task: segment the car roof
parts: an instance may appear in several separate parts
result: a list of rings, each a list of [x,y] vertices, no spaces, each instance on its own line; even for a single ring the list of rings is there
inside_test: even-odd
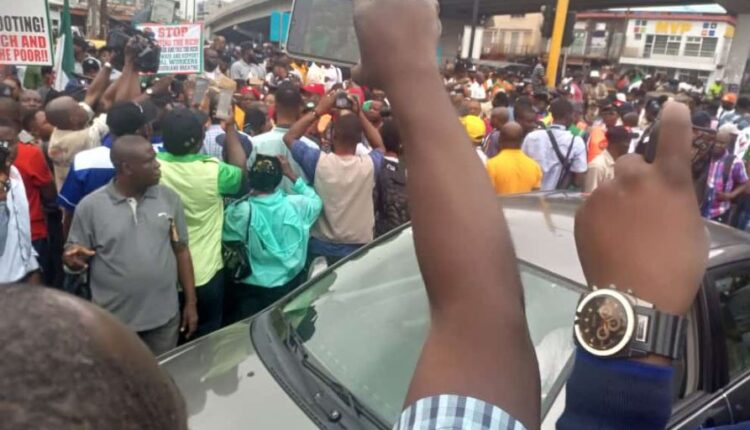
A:
[[[517,257],[524,262],[561,276],[582,285],[586,283],[577,255],[574,234],[575,213],[586,197],[582,193],[560,192],[542,192],[501,198],[504,213],[512,235]],[[705,222],[711,237],[709,261],[708,267],[712,268],[739,260],[750,259],[750,234],[713,222]]]

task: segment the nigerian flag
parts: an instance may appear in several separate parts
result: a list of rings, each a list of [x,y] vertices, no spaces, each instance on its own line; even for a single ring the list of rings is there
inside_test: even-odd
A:
[[[57,41],[57,45],[55,55],[55,75],[56,73],[55,88],[58,91],[64,91],[73,74],[75,65],[75,61],[73,43],[73,39],[69,4],[69,0],[64,0],[63,9],[61,15],[61,21],[60,25],[61,33]]]

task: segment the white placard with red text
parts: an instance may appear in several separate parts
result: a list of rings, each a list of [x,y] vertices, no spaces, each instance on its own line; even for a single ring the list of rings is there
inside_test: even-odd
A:
[[[143,31],[150,31],[154,33],[157,41],[161,48],[161,56],[158,74],[184,74],[203,73],[203,47],[202,24],[193,24],[164,25],[154,24],[142,24],[138,28]]]
[[[47,2],[46,0],[26,0],[20,1],[0,0],[0,64],[21,65],[53,65],[53,56]]]

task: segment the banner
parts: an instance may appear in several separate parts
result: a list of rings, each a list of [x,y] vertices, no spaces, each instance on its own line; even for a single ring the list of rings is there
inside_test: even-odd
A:
[[[202,24],[170,25],[143,24],[139,26],[139,30],[153,32],[157,41],[161,48],[161,54],[158,74],[186,74],[203,73],[203,47]]]
[[[51,30],[49,23],[47,0],[29,0],[19,1],[1,0],[0,5],[0,64],[25,65],[53,65]]]

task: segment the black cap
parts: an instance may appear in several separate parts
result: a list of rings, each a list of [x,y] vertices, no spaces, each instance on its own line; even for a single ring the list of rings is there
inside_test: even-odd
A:
[[[100,70],[101,66],[100,62],[96,59],[92,57],[87,57],[89,58],[84,59],[82,63],[82,69],[84,74],[91,72],[97,72]]]
[[[182,109],[171,110],[161,122],[162,135],[165,149],[169,152],[175,155],[184,155],[188,153],[197,146],[202,144],[203,129],[203,125],[197,115],[189,109]]]
[[[693,128],[699,129],[712,130],[711,127],[712,120],[711,115],[704,111],[697,111],[692,117],[692,122]]]
[[[275,95],[276,104],[283,108],[293,108],[301,106],[302,102],[302,97],[300,87],[289,81],[284,81],[276,88]]]
[[[106,122],[112,134],[116,136],[122,136],[136,133],[140,128],[156,119],[158,112],[157,108],[149,100],[139,104],[134,102],[126,102],[115,104],[108,113]]]

